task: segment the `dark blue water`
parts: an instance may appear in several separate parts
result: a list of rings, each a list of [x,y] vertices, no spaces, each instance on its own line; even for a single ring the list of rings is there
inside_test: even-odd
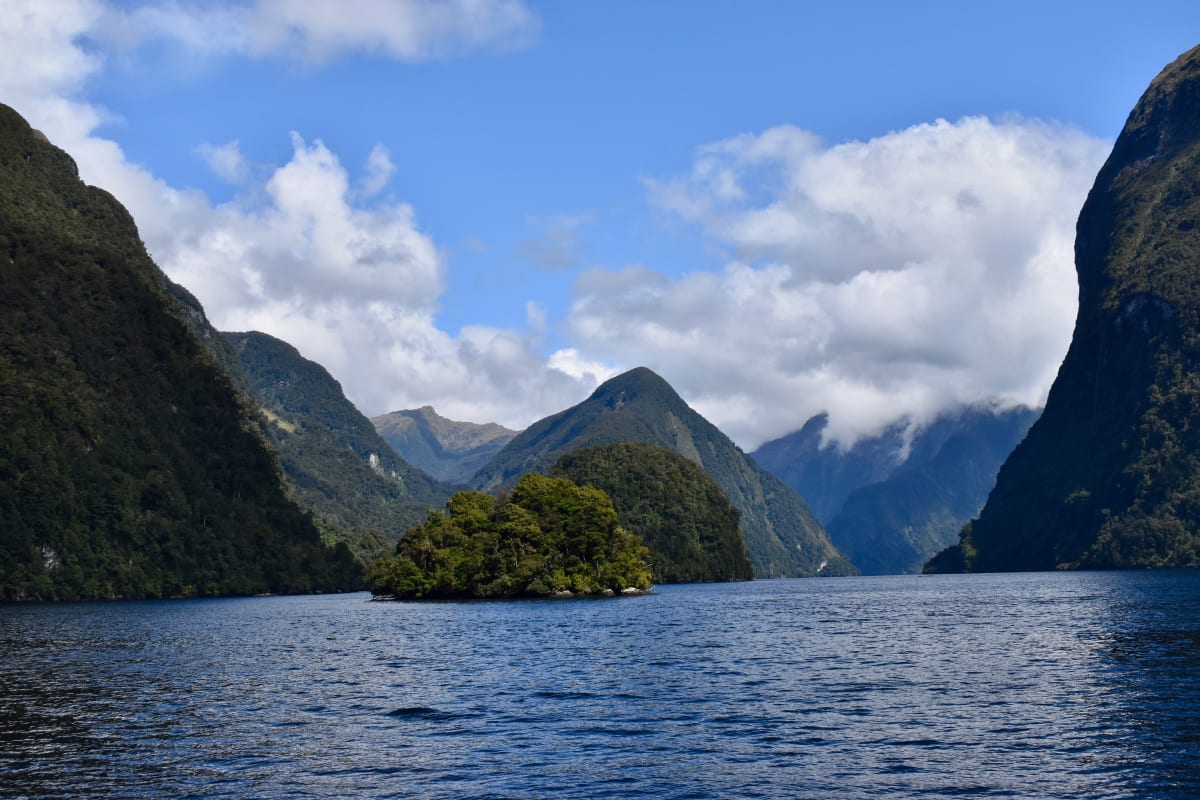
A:
[[[841,579],[661,587],[651,596],[595,601],[428,604],[371,603],[366,595],[0,607],[0,797],[814,797],[1198,797],[1200,786],[1200,572],[1145,572]]]

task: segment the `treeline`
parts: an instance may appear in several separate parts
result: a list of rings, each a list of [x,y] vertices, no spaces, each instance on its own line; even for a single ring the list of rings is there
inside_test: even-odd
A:
[[[558,460],[550,473],[583,485],[591,485],[603,490],[611,499],[622,525],[638,534],[651,552],[651,568],[655,583],[677,583],[748,580],[753,577],[746,544],[739,526],[740,514],[714,480],[698,464],[662,448],[642,443],[621,443],[572,451]]]
[[[497,497],[474,491],[458,492],[446,503],[446,511],[431,511],[424,525],[410,530],[399,542],[394,557],[381,559],[367,572],[373,594],[402,599],[437,598],[506,598],[548,596],[564,593],[591,595],[650,589],[649,552],[635,534],[622,528],[609,497],[600,489],[578,486],[566,479],[528,473],[508,494]]]

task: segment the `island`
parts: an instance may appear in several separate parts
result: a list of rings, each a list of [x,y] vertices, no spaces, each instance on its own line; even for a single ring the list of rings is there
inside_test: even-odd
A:
[[[398,542],[394,555],[377,560],[367,572],[371,592],[378,598],[405,599],[492,598],[598,596],[644,593],[651,589],[650,553],[637,535],[621,527],[613,504],[603,490],[578,485],[567,479],[531,473],[524,476],[511,490],[496,497],[477,491],[462,491],[449,498],[444,511],[430,511],[424,524],[409,530]]]

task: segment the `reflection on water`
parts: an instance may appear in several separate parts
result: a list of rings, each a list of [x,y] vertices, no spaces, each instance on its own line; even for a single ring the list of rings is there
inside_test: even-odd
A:
[[[418,604],[370,603],[366,595],[0,607],[0,794],[22,797],[986,797],[1200,797],[1197,679],[1200,671],[1200,573],[1148,572],[866,578],[661,587],[651,596],[599,601]]]

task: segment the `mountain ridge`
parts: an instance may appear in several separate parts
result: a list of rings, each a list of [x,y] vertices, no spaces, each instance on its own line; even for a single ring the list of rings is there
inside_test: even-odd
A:
[[[875,436],[861,438],[849,447],[823,440],[828,414],[811,417],[799,431],[766,443],[750,457],[776,475],[810,502],[835,545],[865,574],[917,573],[928,558],[956,540],[961,527],[981,510],[1002,462],[1024,435],[1039,412],[1021,407],[1004,411],[970,406],[950,411],[919,427],[906,420],[894,423]]]
[[[368,419],[345,397],[340,384],[321,365],[303,357],[295,347],[266,333],[252,332],[223,332],[219,335],[230,344],[247,379],[246,391],[267,419],[267,434],[301,504],[333,525],[353,530],[358,545],[354,549],[367,564],[386,551],[406,530],[422,523],[429,509],[441,507],[454,491],[405,461],[382,438]]]
[[[191,331],[165,277],[146,252],[131,216],[108,192],[84,185],[70,156],[47,141],[10,107],[0,105],[0,506],[0,598],[38,600],[283,593],[356,588],[361,579],[346,547],[326,549],[312,520],[288,499],[281,484],[279,465],[261,437],[253,413],[222,368]]]
[[[409,463],[438,479],[449,483],[464,484],[506,444],[518,433],[495,423],[458,422],[441,416],[429,405],[418,409],[400,410],[370,418],[371,423],[391,448]]]
[[[781,577],[854,573],[854,567],[829,541],[825,532],[796,493],[752,462],[719,430],[689,407],[667,382],[646,367],[639,367],[606,381],[582,403],[536,422],[517,436],[471,479],[474,489],[498,492],[528,472],[546,472],[561,455],[582,448],[624,442],[638,442],[657,445],[694,460],[718,483],[741,514],[742,526],[756,577]]]

